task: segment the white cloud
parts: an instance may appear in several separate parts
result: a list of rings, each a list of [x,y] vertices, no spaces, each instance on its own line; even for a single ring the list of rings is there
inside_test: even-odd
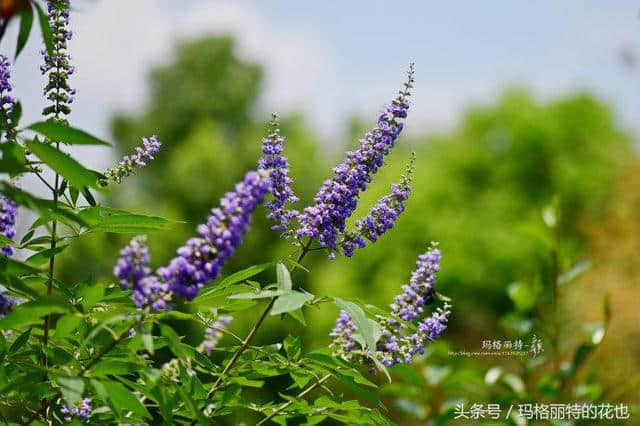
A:
[[[284,112],[303,109],[327,87],[335,74],[331,51],[303,30],[294,28],[281,29],[272,27],[246,4],[238,1],[201,1],[189,3],[179,11],[171,10],[162,3],[154,0],[105,0],[79,4],[72,16],[72,25],[75,36],[70,45],[70,51],[78,71],[73,77],[72,84],[79,91],[72,115],[72,123],[103,137],[108,137],[108,119],[113,111],[123,109],[134,111],[142,108],[146,93],[147,74],[152,66],[171,62],[175,41],[205,34],[231,34],[236,38],[239,56],[263,64],[266,72],[265,90],[260,102],[260,110],[264,112],[273,110]],[[39,77],[38,67],[40,60],[38,54],[39,35],[35,26],[30,42],[13,70],[16,92],[26,107],[25,120],[37,121],[44,102],[41,98],[41,89],[44,79]],[[104,152],[96,156],[95,151],[85,151],[86,164],[95,167],[105,167],[112,159]],[[15,40],[16,27],[7,36],[7,40]],[[4,50],[10,57],[12,52],[5,43]]]

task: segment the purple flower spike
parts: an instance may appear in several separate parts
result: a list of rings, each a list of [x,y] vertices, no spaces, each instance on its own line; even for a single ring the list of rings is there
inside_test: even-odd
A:
[[[138,236],[133,238],[129,244],[121,250],[119,258],[114,269],[114,274],[118,279],[123,290],[132,289],[132,298],[138,308],[142,309],[147,307],[152,311],[164,310],[168,308],[171,297],[168,285],[159,281],[156,277],[151,275],[151,270],[149,266],[150,257],[146,243],[146,237],[142,236]]]
[[[440,250],[436,248],[437,245],[432,243],[430,249],[425,253],[420,255],[416,264],[416,269],[412,274],[409,284],[402,287],[403,293],[397,296],[393,304],[391,304],[391,314],[398,317],[404,321],[412,321],[423,313],[424,305],[431,303],[433,301],[434,285],[436,278],[435,274],[439,271],[441,255]]]
[[[6,127],[4,128],[8,140],[14,139],[16,135],[15,123],[12,123],[12,116],[13,110],[17,102],[11,95],[13,88],[10,81],[11,75],[11,65],[9,59],[0,54],[0,115]]]
[[[116,165],[108,169],[105,173],[108,179],[117,183],[121,183],[124,178],[134,173],[137,168],[142,168],[146,166],[148,162],[154,159],[153,155],[159,151],[161,144],[155,135],[148,138],[142,138],[142,147],[135,147],[135,153],[131,155],[125,155],[121,161]]]
[[[358,150],[349,152],[343,163],[334,168],[334,177],[325,181],[314,199],[314,205],[304,209],[299,218],[300,227],[296,234],[297,238],[307,237],[316,239],[321,246],[328,248],[331,255],[338,247],[339,238],[345,231],[345,222],[353,213],[356,208],[359,194],[367,189],[368,184],[372,181],[372,177],[384,163],[385,156],[389,154],[403,128],[403,121],[407,114],[408,106],[408,100],[414,79],[413,64],[409,71],[407,81],[399,95],[385,110],[378,118],[377,126],[361,140]]]
[[[299,215],[299,212],[295,210],[289,210],[284,207],[288,203],[295,203],[299,199],[294,195],[291,185],[293,181],[288,174],[288,159],[282,155],[284,142],[284,138],[280,133],[279,125],[277,116],[274,112],[270,126],[270,134],[262,141],[262,149],[264,156],[259,162],[259,169],[268,171],[271,183],[270,187],[270,191],[275,200],[265,203],[266,207],[271,211],[267,217],[272,220],[278,223],[271,228],[274,230],[286,232],[289,228],[289,223]]]
[[[332,343],[330,345],[338,355],[348,359],[351,357],[349,353],[356,349],[356,342],[353,336],[356,332],[356,328],[353,322],[347,312],[343,310],[341,310],[335,326],[330,335],[333,339]]]
[[[129,245],[125,246],[120,252],[120,256],[114,268],[114,274],[119,280],[122,289],[125,290],[136,287],[140,281],[148,276],[151,272],[149,266],[150,258],[145,236],[136,236],[130,241]]]
[[[11,240],[15,235],[15,227],[18,205],[12,200],[4,196],[0,195],[0,233]],[[0,253],[8,257],[13,255],[14,251],[12,247],[8,245],[0,248]]]
[[[69,408],[66,404],[61,407],[60,412],[63,414],[65,421],[70,422],[75,418],[76,418],[83,422],[88,423],[91,415],[92,407],[90,398],[85,398]]]
[[[230,316],[220,316],[213,324],[212,326],[205,329],[205,337],[200,347],[207,355],[210,355],[212,350],[215,348],[223,336],[224,332],[228,327],[230,323],[234,318]]]
[[[218,277],[223,265],[241,243],[244,235],[247,232],[251,216],[256,207],[262,203],[270,187],[270,181],[265,171],[251,171],[246,174],[242,182],[236,184],[235,190],[225,194],[220,202],[220,206],[212,209],[206,223],[199,225],[197,229],[199,236],[191,239],[182,247],[177,250],[177,255],[166,267],[158,269],[158,275],[167,284],[172,292],[188,300],[195,298],[201,288],[207,283]]]
[[[51,56],[46,50],[42,50],[43,63],[40,68],[42,75],[48,74],[48,83],[44,89],[44,94],[52,104],[44,109],[43,114],[61,120],[72,111],[69,105],[73,102],[76,91],[68,85],[68,77],[75,72],[75,68],[70,64],[71,58],[67,51],[67,43],[72,37],[72,33],[69,29],[70,18],[69,11],[70,7],[69,0],[51,0],[47,2],[49,23],[53,34],[53,47]]]
[[[0,319],[12,312],[13,307],[20,303],[18,300],[3,293],[0,293]]]
[[[436,248],[437,244],[432,243],[428,251],[419,256],[416,269],[412,274],[409,285],[403,285],[403,293],[395,298],[395,302],[391,306],[390,316],[378,316],[380,327],[380,335],[374,356],[384,365],[389,367],[399,363],[408,363],[415,355],[424,353],[426,345],[440,337],[446,328],[450,313],[451,305],[446,301],[442,307],[438,307],[431,315],[425,317],[424,306],[431,303],[434,298],[434,291],[433,287],[440,263],[441,252]],[[335,338],[331,346],[336,354],[348,360],[356,359],[367,362],[363,355],[354,351],[356,347],[353,335],[356,331],[355,327],[348,314],[342,310],[331,336]],[[407,335],[410,324],[415,331]]]
[[[373,244],[383,234],[392,228],[400,215],[404,210],[406,201],[411,193],[410,182],[415,157],[412,153],[412,159],[407,167],[407,171],[399,183],[392,185],[392,193],[381,198],[364,219],[356,221],[357,232],[346,232],[341,244],[341,248],[344,255],[351,258],[356,248],[365,248],[367,239]]]

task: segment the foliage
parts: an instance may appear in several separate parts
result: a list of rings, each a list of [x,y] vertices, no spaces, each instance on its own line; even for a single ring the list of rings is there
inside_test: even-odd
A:
[[[153,270],[145,236],[136,236],[122,250],[113,270],[115,278],[87,279],[85,264],[70,270],[72,280],[59,275],[56,262],[66,250],[94,234],[135,234],[172,229],[178,221],[109,206],[97,200],[135,173],[145,173],[148,167],[171,167],[171,159],[180,157],[173,146],[161,154],[163,135],[173,141],[189,131],[187,116],[202,111],[225,119],[234,134],[249,124],[242,113],[253,96],[258,70],[234,61],[229,40],[205,41],[185,50],[177,63],[197,75],[211,71],[198,55],[203,46],[214,46],[213,62],[223,82],[212,80],[224,103],[212,102],[172,68],[155,74],[157,84],[179,90],[186,102],[153,112],[164,121],[156,136],[146,138],[113,167],[103,172],[88,169],[68,151],[71,145],[105,146],[111,144],[69,124],[75,91],[70,85],[75,70],[67,49],[72,11],[68,0],[50,0],[43,9],[36,1],[25,4],[38,10],[45,46],[41,71],[48,81],[43,94],[50,103],[43,111],[46,120],[21,127],[19,103],[11,96],[9,59],[2,58],[2,172],[9,178],[2,181],[0,273],[3,285],[0,296],[0,411],[4,420],[14,423],[91,422],[97,424],[212,424],[240,415],[264,423],[286,424],[289,418],[316,424],[327,419],[349,424],[391,424],[362,362],[373,372],[422,352],[444,332],[450,312],[449,300],[434,289],[441,253],[434,247],[418,258],[417,267],[401,296],[402,304],[388,312],[357,301],[346,301],[330,295],[315,296],[297,282],[307,253],[322,250],[332,258],[348,237],[359,235],[360,229],[346,229],[345,223],[403,129],[414,73],[412,65],[403,90],[386,108],[372,131],[368,132],[321,189],[314,205],[298,212],[288,204],[297,202],[283,152],[284,139],[275,115],[262,142],[262,157],[221,199],[197,230],[197,235],[186,240],[166,266]],[[305,350],[300,338],[290,335],[275,344],[256,345],[253,340],[267,317],[279,317],[282,322],[306,324],[304,311],[327,302],[336,303],[355,324],[349,332],[354,343],[344,348]],[[243,240],[255,209],[263,203],[272,212],[266,217],[279,223],[271,228],[289,237],[295,254],[245,268],[220,279],[221,269]],[[41,198],[16,186],[20,178],[31,173],[50,191],[50,198]],[[248,316],[257,310],[261,312],[244,338],[231,330],[232,316]],[[30,209],[37,217],[18,240],[14,228],[17,213]],[[369,222],[382,221],[386,233],[402,210],[400,202],[390,219],[372,213]],[[181,333],[183,323],[204,330],[197,341]],[[13,247],[29,254],[25,260],[12,259]],[[342,384],[349,392],[328,389],[331,380]],[[409,196],[409,180],[402,183],[402,202]],[[264,387],[278,390],[278,396],[258,393]],[[436,299],[445,301],[444,308],[430,309]],[[337,195],[349,200],[350,208],[345,210]],[[319,234],[330,234],[334,240],[327,244]],[[245,168],[240,160],[228,167]],[[167,184],[151,179],[152,185]]]
[[[507,289],[512,308],[500,318],[502,336],[509,338],[508,342],[530,342],[509,356],[514,362],[505,362],[500,366],[488,366],[481,356],[474,356],[473,352],[484,350],[491,354],[491,348],[479,347],[479,342],[492,342],[496,336],[481,336],[472,348],[464,348],[472,353],[471,357],[451,357],[457,350],[441,341],[415,369],[405,366],[392,370],[400,380],[382,387],[382,393],[394,400],[393,407],[418,422],[426,418],[434,419],[435,424],[447,424],[451,421],[464,422],[459,414],[473,404],[499,404],[503,409],[502,424],[519,425],[524,420],[517,417],[517,407],[509,418],[504,417],[505,407],[535,402],[587,403],[591,404],[606,403],[612,395],[596,375],[597,364],[590,361],[608,333],[612,313],[608,294],[604,297],[601,308],[601,321],[581,324],[583,331],[580,336],[571,336],[566,323],[571,320],[562,311],[562,302],[568,286],[577,285],[576,280],[589,266],[589,262],[581,261],[571,264],[571,257],[562,252],[559,237],[560,214],[557,203],[544,208],[540,220],[545,226],[547,262],[553,266],[551,275],[543,268],[534,276],[510,284]],[[479,419],[476,424],[496,424],[487,419]]]

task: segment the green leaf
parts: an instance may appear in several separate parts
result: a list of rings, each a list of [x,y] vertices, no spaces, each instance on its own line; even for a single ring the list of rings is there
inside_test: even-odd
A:
[[[20,27],[17,42],[15,57],[17,59],[27,42],[32,28],[34,14],[30,2],[26,2],[20,13]]]
[[[135,373],[141,367],[137,364],[132,362],[123,361],[121,360],[110,359],[106,360],[101,361],[91,368],[91,374],[93,377],[113,375],[125,375]]]
[[[66,249],[69,245],[62,245],[54,248],[43,250],[33,255],[26,259],[26,263],[31,264],[35,266],[41,266],[49,261],[50,258],[60,253]]]
[[[65,315],[57,320],[56,323],[54,338],[57,340],[60,340],[69,336],[79,327],[82,322],[82,317],[75,315]]]
[[[535,307],[539,288],[531,283],[520,281],[509,284],[507,291],[509,296],[519,311],[527,311]]]
[[[346,301],[339,298],[334,298],[336,305],[347,312],[355,324],[357,330],[362,337],[367,348],[365,349],[374,350],[376,346],[376,340],[374,336],[374,328],[362,309],[357,305],[355,303]]]
[[[40,318],[52,314],[68,313],[72,311],[72,307],[62,301],[51,298],[43,298],[38,300],[24,303],[16,306],[10,314],[0,320],[0,329],[9,329],[36,323],[40,322]]]
[[[28,342],[31,332],[32,328],[30,328],[24,332],[17,337],[12,344],[9,349],[9,354],[13,354],[15,353],[20,349]]]
[[[180,338],[172,328],[166,325],[161,324],[161,333],[167,340],[168,345],[170,349],[178,358],[182,359],[186,359],[188,356],[187,352],[183,348],[182,343]]]
[[[0,247],[4,247],[8,245],[10,246],[17,247],[18,245],[13,241],[4,235],[0,234]]]
[[[84,283],[76,292],[76,296],[82,298],[82,305],[85,310],[89,310],[91,308],[99,301],[104,297],[104,285],[98,284]]]
[[[234,273],[229,276],[225,278],[220,282],[220,286],[225,286],[230,285],[247,280],[247,279],[259,274],[271,266],[273,264],[269,261],[268,263],[258,264]]]
[[[46,137],[51,141],[64,143],[70,145],[103,145],[110,146],[111,144],[92,135],[84,131],[67,125],[61,122],[53,120],[48,120],[31,124],[28,128]]]
[[[0,274],[6,274],[10,276],[18,276],[32,274],[36,274],[42,271],[35,267],[19,261],[9,258],[5,256],[0,256]]]
[[[278,289],[287,290],[292,290],[292,283],[289,271],[284,264],[279,262],[276,266],[277,279]]]
[[[0,363],[3,361],[7,352],[7,343],[6,339],[2,333],[0,333]]]
[[[37,2],[32,2],[36,8],[43,39],[48,54],[51,58],[53,55],[53,48],[54,50],[53,41],[53,35],[52,30],[49,23],[48,17]]]
[[[262,290],[258,292],[252,292],[235,294],[228,297],[230,299],[254,299],[271,298],[281,296],[291,292],[287,290]]]
[[[299,338],[288,335],[283,342],[284,348],[288,358],[294,360],[298,360],[300,357],[302,351],[302,347],[301,342]]]
[[[120,416],[123,411],[130,411],[138,417],[151,418],[151,417],[147,410],[133,393],[133,392],[123,385],[117,382],[106,381],[102,383],[105,392],[112,406]]]
[[[84,209],[79,213],[79,217],[85,222],[92,231],[96,231],[114,233],[143,233],[170,229],[176,222],[160,217],[131,213],[124,210],[111,208],[103,206],[96,206]]]
[[[93,195],[87,187],[84,187],[82,191],[84,197],[87,202],[92,206],[97,206],[97,203]]]
[[[152,355],[153,355],[155,351],[154,350],[153,338],[151,334],[145,331],[144,333],[141,333],[141,337],[143,344],[144,348]]]
[[[7,173],[11,178],[25,171],[26,162],[26,158],[23,150],[17,143],[8,141],[0,144],[0,150],[2,153],[2,158],[0,158],[0,173]]]
[[[376,394],[357,385],[353,378],[351,377],[340,374],[335,374],[334,376],[343,383],[349,388],[357,394],[363,398],[369,401],[377,406],[381,408],[385,408],[383,404]]]
[[[191,412],[194,418],[198,420],[198,424],[206,425],[211,423],[204,415],[201,410],[199,410],[196,404],[189,394],[186,393],[182,388],[178,386],[177,390],[182,400]]]
[[[55,382],[60,386],[60,390],[68,406],[73,406],[82,399],[82,395],[84,391],[84,382],[81,378],[77,377],[58,377]]]
[[[52,200],[47,200],[39,198],[29,193],[15,187],[5,182],[0,182],[0,193],[13,200],[20,205],[39,212],[42,219],[49,220],[56,219],[65,222],[74,222],[80,225],[86,225],[86,223],[77,215],[68,209],[55,206]]]
[[[297,309],[286,313],[290,316],[297,321],[303,326],[306,327],[306,323],[304,315],[302,309]]]
[[[36,140],[25,142],[25,145],[39,158],[56,172],[63,176],[68,182],[80,188],[85,187],[90,187],[99,188],[98,181],[104,176],[95,171],[87,169],[69,155],[57,149],[50,144],[42,143]]]
[[[270,315],[276,315],[293,311],[301,308],[305,303],[314,299],[314,296],[308,293],[304,293],[296,291],[290,291],[290,292],[281,296],[276,300],[272,309]]]

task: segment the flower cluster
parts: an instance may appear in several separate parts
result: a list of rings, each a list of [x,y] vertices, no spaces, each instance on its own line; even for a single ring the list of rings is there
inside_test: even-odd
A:
[[[90,398],[84,398],[70,408],[66,404],[61,407],[60,411],[64,417],[65,420],[69,422],[76,418],[83,422],[88,422],[91,415],[92,407]]]
[[[336,353],[337,355],[348,359],[350,354],[356,347],[356,342],[354,338],[354,334],[356,331],[355,325],[346,311],[341,310],[334,328],[330,334],[333,340],[330,346]]]
[[[208,355],[210,355],[211,351],[216,347],[233,318],[234,317],[228,316],[220,316],[213,324],[212,326],[205,329],[205,337],[201,345],[201,350],[205,352]]]
[[[436,244],[432,244],[429,250],[418,257],[416,264],[416,268],[412,273],[409,284],[402,287],[403,293],[397,296],[393,304],[391,304],[391,314],[398,317],[404,321],[410,322],[422,314],[425,306],[433,301],[434,289],[433,287],[436,279],[436,274],[439,270],[440,266],[441,254],[440,250],[436,248]]]
[[[330,249],[330,258],[334,256],[333,252],[338,248],[339,237],[344,234],[346,221],[356,209],[359,193],[366,190],[373,176],[384,163],[385,156],[389,154],[403,128],[403,121],[407,116],[408,106],[408,99],[413,82],[413,65],[409,71],[405,87],[398,96],[385,110],[378,118],[377,126],[361,140],[358,150],[349,152],[344,162],[333,169],[335,176],[325,181],[314,199],[314,205],[305,208],[299,218],[300,226],[296,234],[297,238],[307,237],[316,239],[321,246]]]
[[[117,183],[121,183],[122,179],[134,173],[136,168],[142,168],[146,166],[148,162],[154,159],[153,155],[159,151],[161,144],[157,139],[155,135],[148,138],[142,138],[142,147],[135,147],[135,153],[131,155],[125,155],[121,161],[116,165],[108,169],[105,173],[108,179]]]
[[[7,57],[0,55],[0,113],[2,121],[5,125],[5,129],[8,140],[14,139],[16,130],[15,127],[15,123],[12,123],[12,116],[13,110],[16,104],[16,100],[11,95],[13,88],[10,81],[11,73],[10,63]]]
[[[9,296],[2,292],[0,292],[0,318],[4,317],[10,313],[15,305],[19,304],[18,300]]]
[[[357,232],[346,232],[340,244],[343,254],[348,257],[352,256],[356,248],[365,248],[367,239],[373,244],[383,234],[392,228],[400,215],[404,210],[406,201],[411,193],[411,175],[415,158],[414,154],[412,154],[412,159],[407,167],[407,171],[399,183],[393,184],[391,193],[382,197],[370,211],[364,219],[355,222]]]
[[[151,270],[149,266],[150,258],[144,235],[132,238],[131,242],[120,251],[120,256],[114,268],[114,274],[118,279],[123,290],[132,289],[132,297],[137,307],[142,308],[149,307],[152,311],[165,310],[171,300],[171,295],[167,284],[159,281],[155,276],[151,275]]]
[[[178,255],[165,267],[159,269],[158,274],[164,282],[168,283],[171,291],[179,296],[191,301],[198,293],[200,288],[206,283],[217,278],[223,265],[241,243],[244,235],[247,231],[251,216],[256,207],[262,203],[270,187],[270,180],[264,171],[250,171],[245,175],[244,180],[236,184],[234,191],[227,192],[220,201],[220,206],[212,209],[206,223],[199,225],[197,229],[199,236],[188,240],[185,245],[177,250]]]
[[[439,270],[441,254],[433,243],[427,252],[419,256],[416,269],[412,274],[409,284],[402,286],[403,293],[395,298],[394,302],[390,307],[390,316],[378,316],[381,329],[374,356],[386,366],[392,366],[401,362],[408,363],[414,355],[424,353],[426,344],[438,338],[445,330],[451,311],[451,306],[447,303],[433,311],[431,315],[424,317],[424,307],[434,301],[434,286],[436,274]],[[347,359],[360,355],[355,353],[356,347],[354,336],[356,329],[348,314],[342,310],[331,335],[335,339],[331,346],[337,354]]]
[[[53,48],[50,55],[46,50],[42,50],[43,63],[40,68],[43,75],[48,74],[48,83],[44,89],[44,95],[53,103],[44,109],[43,115],[52,116],[57,119],[63,119],[62,115],[68,115],[71,111],[70,106],[77,91],[68,85],[68,77],[75,72],[75,67],[70,64],[71,57],[67,52],[67,43],[72,37],[72,31],[68,29],[70,17],[69,12],[69,0],[49,0],[47,4],[48,8],[48,17],[53,37]]]
[[[0,195],[0,234],[10,239],[12,239],[15,235],[15,231],[14,227],[16,222],[16,218],[18,206],[14,201],[4,196]],[[14,251],[12,247],[8,245],[0,248],[0,253],[6,256],[10,256],[13,255]]]
[[[206,283],[218,277],[223,265],[240,244],[248,228],[251,216],[256,207],[262,203],[270,187],[270,181],[266,171],[252,171],[247,173],[242,181],[236,184],[234,191],[227,192],[220,201],[220,206],[212,209],[206,223],[199,225],[197,229],[199,236],[190,239],[177,250],[177,256],[172,259],[167,266],[159,268],[156,272],[158,276],[150,274],[148,249],[141,238],[134,238],[129,245],[121,251],[121,256],[114,269],[114,274],[124,289],[132,288],[133,292],[132,296],[138,308],[149,307],[154,311],[168,308],[167,304],[175,295],[191,301]]]
[[[270,126],[270,134],[262,141],[262,151],[265,156],[259,160],[259,168],[269,172],[270,183],[270,191],[275,200],[265,203],[266,207],[271,211],[267,217],[279,224],[272,226],[272,230],[285,231],[289,230],[289,223],[298,216],[297,210],[287,210],[285,206],[287,202],[294,203],[299,199],[294,195],[291,185],[293,181],[288,174],[288,159],[282,155],[284,142],[284,138],[280,133],[279,125],[277,116],[274,112]]]

